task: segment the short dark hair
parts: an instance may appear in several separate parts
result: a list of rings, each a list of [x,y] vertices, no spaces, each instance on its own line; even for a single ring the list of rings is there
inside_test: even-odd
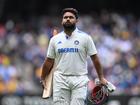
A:
[[[66,12],[70,12],[74,14],[77,20],[78,18],[78,11],[76,9],[72,8],[65,8],[62,10],[62,14],[63,16]]]

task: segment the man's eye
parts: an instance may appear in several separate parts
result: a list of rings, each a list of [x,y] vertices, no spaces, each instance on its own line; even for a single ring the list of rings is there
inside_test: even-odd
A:
[[[64,19],[67,19],[69,17],[64,17]]]
[[[65,16],[64,19],[70,18],[71,19],[75,18],[72,16]]]
[[[75,17],[71,16],[68,18],[72,19]]]

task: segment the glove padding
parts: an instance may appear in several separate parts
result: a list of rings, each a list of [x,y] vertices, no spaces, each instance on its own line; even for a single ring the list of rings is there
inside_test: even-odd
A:
[[[110,93],[114,92],[116,89],[115,84],[114,86],[111,82],[107,81],[107,85],[106,83],[105,85]],[[95,81],[95,85],[99,85],[100,83],[100,82],[98,78],[96,78]]]

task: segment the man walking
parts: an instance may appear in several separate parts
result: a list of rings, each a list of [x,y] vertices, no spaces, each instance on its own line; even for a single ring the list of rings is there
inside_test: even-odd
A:
[[[99,60],[97,55],[97,51],[93,41],[91,37],[86,33],[79,30],[76,26],[76,24],[78,20],[78,12],[76,9],[72,8],[64,8],[62,12],[62,23],[64,30],[51,38],[48,49],[47,54],[47,56],[43,65],[42,70],[41,80],[43,85],[45,85],[45,78],[50,72],[54,65],[55,65],[55,70],[53,76],[53,99],[54,105],[85,105],[85,102],[87,90],[87,84],[89,80],[88,78],[87,63],[87,56],[90,56],[92,61],[94,65],[100,81],[100,83],[105,84],[107,83],[107,81],[104,77],[102,68]]]

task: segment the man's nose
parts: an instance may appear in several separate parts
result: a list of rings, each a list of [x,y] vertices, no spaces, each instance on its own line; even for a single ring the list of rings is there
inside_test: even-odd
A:
[[[67,18],[68,23],[70,20],[70,18]]]

